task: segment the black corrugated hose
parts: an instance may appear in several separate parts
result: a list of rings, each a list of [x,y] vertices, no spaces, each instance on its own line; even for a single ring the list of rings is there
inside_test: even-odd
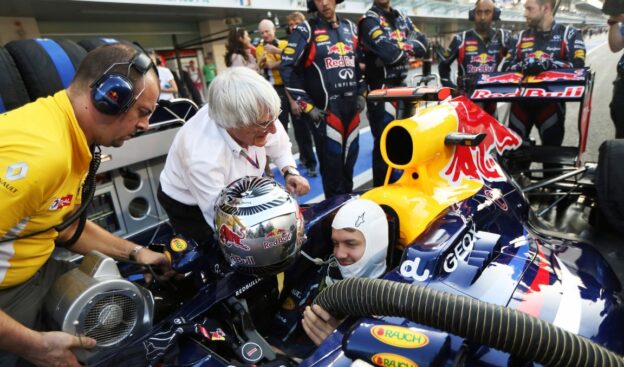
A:
[[[624,366],[624,358],[591,341],[551,324],[516,310],[484,302],[467,297],[443,292],[421,286],[378,279],[363,279],[354,278],[341,281],[323,290],[314,301],[336,316],[366,316],[375,315],[404,317],[414,322],[431,327],[465,338],[470,341],[491,347],[511,354],[523,360],[534,361],[546,366]]]

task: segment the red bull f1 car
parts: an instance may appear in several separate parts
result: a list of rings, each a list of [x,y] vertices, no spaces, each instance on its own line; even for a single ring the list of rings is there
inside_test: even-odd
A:
[[[390,123],[382,134],[381,153],[391,168],[401,171],[399,180],[359,194],[380,204],[388,214],[391,245],[387,256],[388,271],[382,279],[348,279],[324,289],[315,301],[347,320],[309,356],[301,361],[302,366],[349,366],[355,362],[384,367],[449,366],[624,366],[624,314],[621,280],[622,263],[617,246],[624,244],[614,228],[593,221],[601,210],[593,181],[597,168],[570,176],[567,172],[539,184],[553,191],[575,188],[555,204],[556,218],[536,215],[522,188],[499,162],[500,157],[522,145],[521,139],[464,96],[451,98],[447,89],[408,88],[374,92],[368,97],[379,100],[436,101],[437,105],[421,109],[411,117]],[[97,338],[99,346],[81,357],[92,366],[205,366],[282,365],[293,363],[278,358],[264,338],[270,330],[271,312],[275,311],[278,285],[275,277],[260,278],[229,271],[220,263],[216,249],[178,242],[167,245],[181,278],[143,288],[140,275],[121,265],[123,277],[106,258],[88,255],[78,280],[65,279],[65,285],[57,290],[59,300],[50,307],[63,329]],[[306,240],[302,250],[319,257],[328,256],[333,251],[329,237],[332,215],[356,194],[337,197],[304,208]],[[500,81],[510,84],[514,75],[487,75],[488,93],[479,85],[473,96],[534,93],[532,84],[503,90]],[[301,256],[285,276],[305,275],[319,266]],[[566,87],[546,89],[539,93],[560,93],[566,98],[583,98],[576,92],[566,92]],[[226,240],[238,234],[218,233]],[[581,78],[574,71],[565,78]]]

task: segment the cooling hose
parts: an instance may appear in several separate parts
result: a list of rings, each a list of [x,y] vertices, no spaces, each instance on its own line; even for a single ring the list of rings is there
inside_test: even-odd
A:
[[[534,361],[546,366],[624,366],[624,359],[615,353],[587,339],[574,334],[556,326],[519,311],[501,306],[491,304],[464,296],[447,293],[420,286],[378,279],[363,279],[354,278],[341,281],[323,290],[314,301],[335,316],[368,316],[372,315],[397,316],[465,338],[470,341],[506,352],[523,360]]]

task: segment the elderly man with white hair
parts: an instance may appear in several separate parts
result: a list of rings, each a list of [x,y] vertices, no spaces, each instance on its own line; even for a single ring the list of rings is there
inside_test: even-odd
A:
[[[213,232],[214,204],[221,190],[231,182],[245,176],[262,176],[268,158],[278,166],[284,176],[287,190],[298,195],[305,195],[310,189],[308,181],[299,174],[291,150],[290,140],[278,118],[280,111],[280,99],[271,84],[260,75],[245,67],[232,67],[222,72],[213,80],[208,90],[207,104],[179,130],[169,151],[164,169],[161,174],[158,198],[169,217],[171,224],[176,232],[194,239],[199,243],[211,240]]]

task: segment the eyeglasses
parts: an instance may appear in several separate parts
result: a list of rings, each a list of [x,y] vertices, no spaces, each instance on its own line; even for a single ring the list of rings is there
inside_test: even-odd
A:
[[[263,129],[263,130],[267,130],[271,124],[272,124],[277,121],[277,120],[279,116],[282,112],[282,109],[280,109],[279,112],[276,117],[270,120],[263,122],[254,122],[255,125]]]

